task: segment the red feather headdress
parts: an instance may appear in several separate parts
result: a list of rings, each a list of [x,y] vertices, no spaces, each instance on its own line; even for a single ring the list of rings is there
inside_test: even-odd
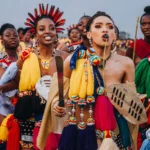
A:
[[[36,30],[35,24],[38,18],[42,17],[43,16],[48,16],[52,19],[54,23],[56,28],[56,32],[58,33],[62,33],[64,29],[59,26],[63,26],[64,25],[66,20],[65,19],[61,19],[61,18],[63,14],[63,12],[60,12],[59,8],[58,7],[55,11],[55,6],[52,5],[50,8],[50,10],[48,10],[48,3],[45,8],[43,4],[39,4],[39,9],[35,8],[34,11],[34,15],[30,13],[28,13],[29,17],[29,18],[26,19],[25,25],[29,27],[31,32],[34,34]]]

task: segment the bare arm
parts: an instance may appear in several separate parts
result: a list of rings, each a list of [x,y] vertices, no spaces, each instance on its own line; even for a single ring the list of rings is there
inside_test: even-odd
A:
[[[133,61],[129,58],[127,58],[124,60],[125,64],[125,73],[123,81],[125,83],[130,82],[134,82],[134,79],[135,69]]]
[[[64,62],[64,76],[70,78],[71,74],[70,65],[70,60],[72,56],[73,55],[71,55],[67,57]]]
[[[132,59],[133,55],[133,49],[130,47],[129,46],[126,52],[126,56]]]

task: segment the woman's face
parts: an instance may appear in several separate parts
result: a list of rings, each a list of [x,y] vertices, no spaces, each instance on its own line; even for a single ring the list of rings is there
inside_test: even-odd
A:
[[[86,30],[86,26],[89,20],[88,18],[83,18],[79,21],[78,25],[78,29],[81,35],[82,36],[86,36],[87,34]]]
[[[40,44],[46,45],[50,45],[53,44],[56,38],[56,29],[54,23],[51,19],[47,18],[44,18],[38,21],[36,30],[37,32],[37,39],[38,39]]]
[[[80,31],[79,33],[78,29],[72,29],[69,36],[71,41],[74,42],[76,42],[80,40]]]
[[[104,47],[107,41],[107,46],[111,46],[114,39],[115,41],[116,37],[115,28],[113,21],[112,23],[112,20],[105,16],[100,16],[94,19],[92,24],[91,25],[90,30],[87,34],[87,37],[92,40],[92,44],[98,45],[99,46]],[[107,34],[109,38],[108,39],[103,36],[106,34]]]
[[[147,16],[143,16],[141,22],[141,30],[145,37],[150,37],[150,15],[145,15]]]

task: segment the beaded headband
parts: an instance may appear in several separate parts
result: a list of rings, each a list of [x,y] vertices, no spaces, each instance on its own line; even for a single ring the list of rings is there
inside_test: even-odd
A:
[[[64,25],[66,20],[65,19],[61,19],[61,18],[63,14],[63,12],[60,12],[59,8],[58,7],[55,11],[55,6],[52,5],[49,10],[48,5],[49,7],[48,3],[45,8],[44,5],[45,4],[39,4],[39,9],[35,8],[34,11],[34,15],[30,13],[28,13],[29,18],[26,19],[25,25],[29,27],[30,28],[30,32],[32,32],[34,34],[36,31],[36,24],[37,20],[43,16],[49,17],[54,23],[56,28],[56,32],[58,33],[62,33],[64,29],[64,28],[59,27]]]

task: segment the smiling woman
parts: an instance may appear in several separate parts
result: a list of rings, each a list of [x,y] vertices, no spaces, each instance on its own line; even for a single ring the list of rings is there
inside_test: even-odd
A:
[[[36,85],[40,85],[41,87],[45,86],[48,88],[47,92],[47,96],[51,82],[52,77],[56,71],[56,68],[54,56],[60,55],[64,60],[68,55],[64,52],[58,51],[54,51],[53,44],[55,42],[57,33],[62,32],[64,29],[59,27],[65,24],[65,19],[61,19],[63,12],[60,12],[58,7],[55,11],[55,6],[51,6],[50,10],[48,5],[44,6],[43,4],[39,4],[39,10],[37,9],[34,10],[34,15],[28,12],[29,18],[26,19],[26,24],[29,28],[29,31],[35,35],[39,42],[39,46],[35,54],[32,48],[25,49],[21,54],[20,58],[17,62],[18,67],[21,71],[19,83],[19,98],[15,108],[14,118],[20,120],[21,144],[22,150],[27,150],[34,149],[38,150],[36,143],[37,138],[41,123],[46,104],[48,97],[42,97],[42,90],[37,89]],[[60,134],[54,134],[53,132],[52,138],[50,135],[50,141],[48,142],[49,146],[46,149],[56,149],[60,136]],[[7,28],[4,35],[6,39],[11,33],[11,37],[15,36],[15,32],[13,35],[12,29],[10,32]],[[12,38],[8,45],[15,46],[16,42],[15,41],[16,38]],[[57,142],[54,146],[53,141],[54,137],[58,137]],[[13,134],[10,134],[9,137],[13,137]],[[20,150],[15,148],[14,148],[14,150]],[[17,142],[18,139],[14,138]],[[8,141],[6,145],[9,145]]]

